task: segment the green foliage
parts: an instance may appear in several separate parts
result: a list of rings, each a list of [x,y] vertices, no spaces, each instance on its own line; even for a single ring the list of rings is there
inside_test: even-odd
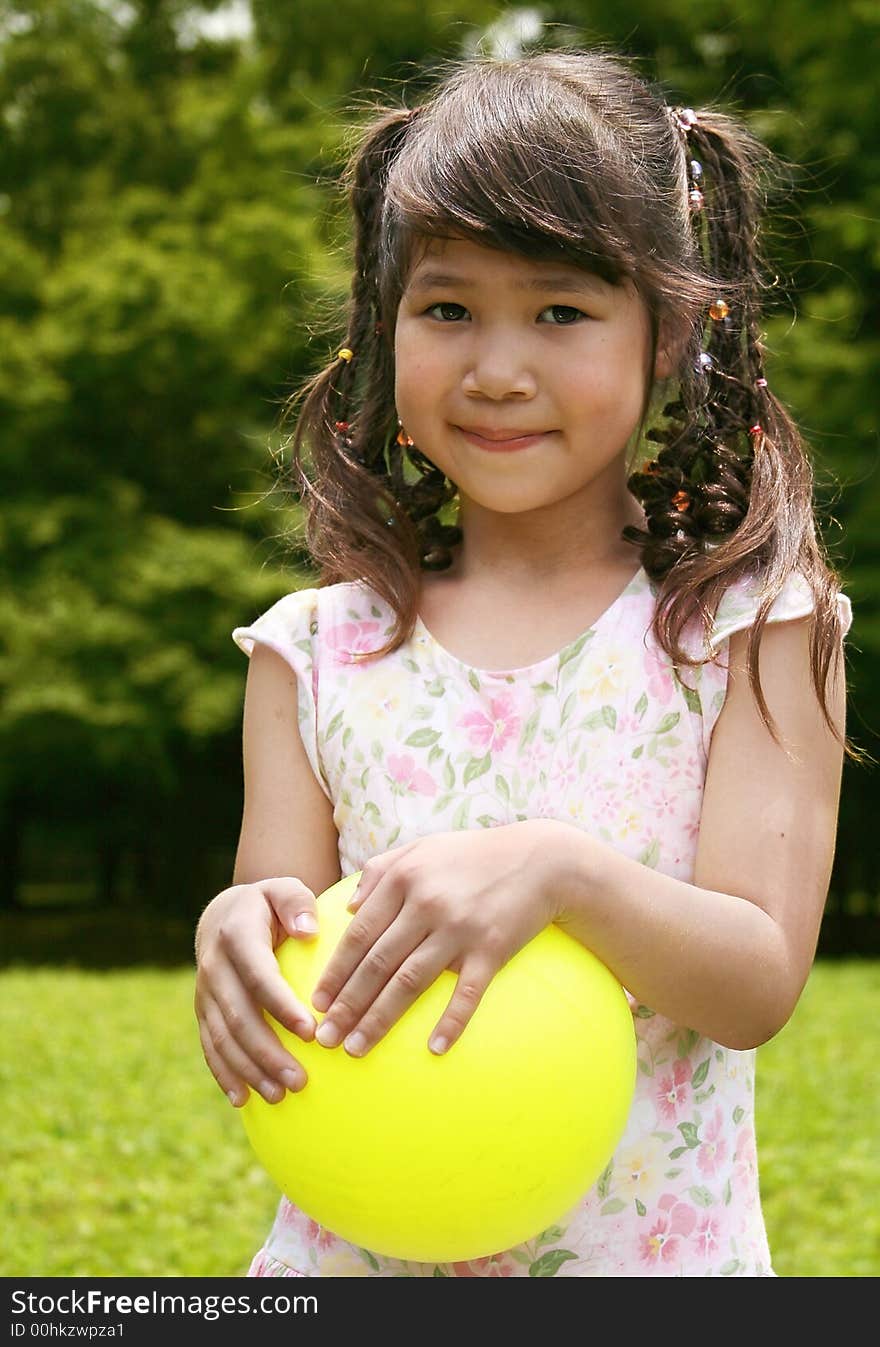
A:
[[[780,156],[784,177],[771,203],[770,262],[780,273],[768,324],[772,381],[797,413],[816,451],[818,497],[855,611],[854,639],[863,653],[880,649],[875,365],[880,337],[876,307],[880,154],[873,128],[877,7],[863,3],[829,11],[798,1],[721,0],[709,10],[682,0],[577,0],[535,7],[457,0],[365,4],[358,0],[252,0],[253,32],[242,38],[201,32],[187,0],[140,0],[118,7],[101,0],[9,0],[0,17],[0,480],[5,506],[0,526],[3,638],[0,654],[0,789],[19,818],[118,796],[117,819],[151,797],[172,804],[191,791],[190,764],[207,746],[227,756],[238,735],[244,666],[228,632],[309,575],[302,558],[281,545],[299,511],[272,490],[281,409],[289,393],[327,355],[343,328],[349,246],[336,186],[351,127],[375,99],[416,102],[446,59],[474,50],[501,55],[520,21],[550,45],[602,43],[629,55],[678,102],[716,101],[737,108]],[[863,658],[852,668],[852,695],[867,748],[880,662]],[[217,776],[215,815],[230,783]]]
[[[270,1228],[277,1200],[276,1191],[254,1159],[239,1119],[220,1093],[203,1062],[192,1010],[192,972],[187,968],[85,974],[74,969],[10,970],[0,973],[0,1089],[5,1104],[0,1121],[5,1220],[0,1228],[0,1276],[241,1276]],[[867,1031],[880,988],[880,964],[819,964],[815,967],[795,1016],[779,1036],[758,1051],[757,1122],[763,1203],[775,1268],[781,1277],[852,1277],[880,1275],[880,1217],[875,1199],[880,1173],[875,1136],[879,1105],[875,1034]]]

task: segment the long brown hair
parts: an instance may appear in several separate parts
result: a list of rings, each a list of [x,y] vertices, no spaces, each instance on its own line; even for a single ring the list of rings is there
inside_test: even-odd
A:
[[[661,329],[674,335],[677,364],[668,398],[645,433],[655,389],[647,386],[639,444],[628,470],[628,487],[643,506],[648,529],[623,528],[657,589],[655,636],[676,665],[699,664],[682,644],[683,627],[698,613],[707,635],[723,592],[740,577],[760,575],[760,607],[748,638],[749,679],[763,719],[777,739],[761,686],[758,663],[760,639],[770,608],[789,576],[800,570],[815,597],[809,656],[813,684],[826,721],[839,740],[826,703],[829,672],[844,655],[837,596],[841,584],[815,529],[812,466],[797,424],[766,383],[760,325],[765,279],[758,231],[774,156],[738,119],[716,108],[672,110],[660,91],[635,75],[624,59],[601,50],[556,50],[501,61],[479,58],[447,63],[427,100],[415,108],[372,105],[344,167],[341,184],[354,219],[354,272],[338,355],[291,394],[284,413],[296,421],[281,485],[305,504],[305,543],[323,585],[362,579],[394,609],[397,622],[381,656],[410,637],[420,602],[422,570],[448,567],[461,533],[450,511],[456,488],[399,430],[394,401],[394,332],[398,306],[416,256],[428,239],[454,236],[542,261],[563,258],[616,284],[633,283],[651,315],[653,358]]]

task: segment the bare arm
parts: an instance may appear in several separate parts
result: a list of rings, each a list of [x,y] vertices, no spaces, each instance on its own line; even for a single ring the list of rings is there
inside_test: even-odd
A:
[[[751,1048],[772,1037],[790,1019],[812,966],[834,858],[843,750],[825,724],[809,678],[809,618],[766,626],[761,645],[761,678],[767,703],[791,759],[775,744],[761,719],[748,684],[745,631],[730,638],[729,690],[712,738],[693,884],[659,874],[563,823],[559,825],[559,923],[600,956],[636,998],[665,1016],[732,1048]],[[842,659],[829,696],[832,719],[842,735],[845,719],[846,690]]]
[[[201,914],[196,937],[197,970],[195,1008],[205,1058],[217,1082],[235,1104],[245,1103],[250,1085],[272,1103],[283,1097],[284,1089],[300,1089],[306,1080],[304,1068],[284,1048],[263,1017],[263,1009],[305,1040],[313,1037],[315,1024],[311,1011],[296,998],[278,970],[273,949],[287,935],[310,936],[295,923],[316,915],[315,896],[340,879],[338,840],[330,803],[315,778],[298,730],[296,676],[281,656],[258,643],[249,661],[243,720],[244,806],[232,886],[218,894]]]

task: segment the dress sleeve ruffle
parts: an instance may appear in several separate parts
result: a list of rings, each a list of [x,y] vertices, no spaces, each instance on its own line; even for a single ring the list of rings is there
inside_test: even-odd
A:
[[[708,641],[713,654],[730,635],[753,625],[759,611],[761,599],[759,582],[754,579],[740,579],[727,590],[719,603]],[[789,577],[770,609],[767,623],[791,620],[809,615],[815,609],[814,597],[808,582],[799,571]],[[850,598],[840,590],[837,597],[843,637],[847,635],[852,623],[852,612]]]
[[[734,582],[724,594],[718,606],[706,643],[706,651],[714,660],[703,665],[700,690],[703,718],[703,748],[708,755],[712,734],[726,697],[728,677],[728,651],[725,644],[734,633],[752,627],[762,603],[761,584],[758,577],[745,577]],[[801,572],[795,572],[787,580],[768,611],[767,624],[805,618],[815,610],[815,600],[808,582]],[[840,590],[837,596],[842,638],[847,635],[852,625],[852,610],[850,598]]]
[[[306,753],[315,776],[329,800],[331,796],[321,765],[318,744],[318,663],[316,645],[318,634],[318,588],[306,588],[285,595],[249,625],[236,627],[232,632],[232,639],[249,658],[257,642],[264,644],[281,656],[296,674],[298,694],[298,725]]]

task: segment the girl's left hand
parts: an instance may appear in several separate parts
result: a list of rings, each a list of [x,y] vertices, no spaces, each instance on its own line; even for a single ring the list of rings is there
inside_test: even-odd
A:
[[[430,834],[368,860],[348,909],[356,912],[314,989],[312,1004],[318,1012],[330,1007],[315,1036],[327,1048],[342,1042],[350,1055],[361,1056],[374,1046],[444,969],[458,973],[456,988],[428,1043],[432,1051],[440,1054],[460,1037],[494,975],[516,952],[557,917],[558,897],[553,892],[555,838],[539,819],[485,829]]]

